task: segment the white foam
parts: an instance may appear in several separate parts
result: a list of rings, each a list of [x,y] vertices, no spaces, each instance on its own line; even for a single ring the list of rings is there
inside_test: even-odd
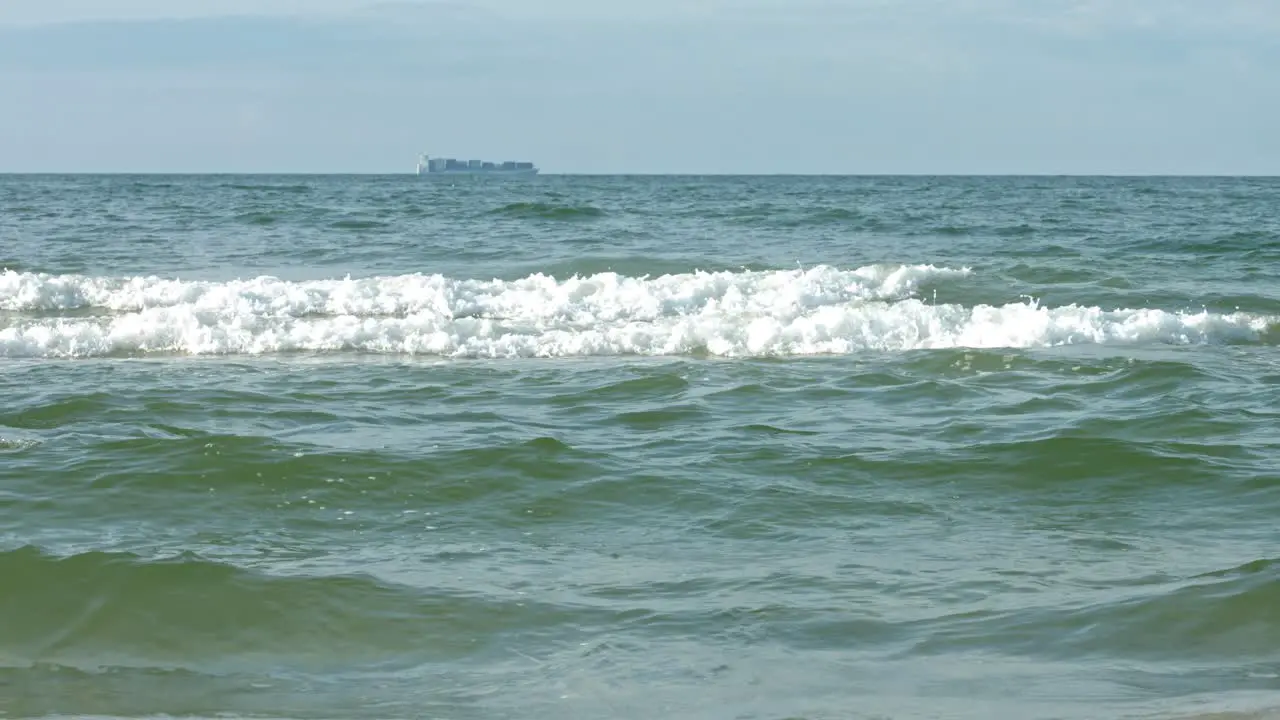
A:
[[[27,438],[7,438],[0,435],[0,452],[16,450],[24,450],[34,447],[39,444],[38,440]]]
[[[294,351],[351,351],[469,357],[710,354],[726,356],[778,356],[955,347],[1040,347],[1076,343],[1185,343],[1256,339],[1275,319],[1251,314],[1175,313],[1153,309],[1106,310],[1076,306],[1046,308],[1030,302],[993,306],[934,305],[912,297],[924,282],[967,275],[970,270],[917,266],[872,266],[847,271],[825,266],[784,271],[695,273],[636,278],[609,273],[559,280],[539,274],[512,281],[456,280],[433,274],[291,282],[268,277],[226,282],[195,282],[153,277],[108,278],[0,272],[0,308],[15,314],[0,322],[0,357],[84,357],[135,353],[252,354]],[[48,316],[74,310],[75,317]]]

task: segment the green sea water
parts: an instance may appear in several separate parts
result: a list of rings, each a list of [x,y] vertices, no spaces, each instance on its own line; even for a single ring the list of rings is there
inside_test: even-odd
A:
[[[1280,180],[1257,178],[819,178],[569,177],[453,182],[406,177],[0,176],[0,717],[439,718],[1153,718],[1270,717],[1280,698]]]

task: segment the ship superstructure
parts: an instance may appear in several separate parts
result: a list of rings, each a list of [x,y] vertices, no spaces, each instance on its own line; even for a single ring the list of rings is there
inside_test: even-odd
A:
[[[478,160],[461,160],[450,158],[430,157],[423,153],[419,158],[416,171],[418,175],[485,175],[508,176],[535,176],[540,170],[531,162],[519,162],[515,161],[493,162]]]

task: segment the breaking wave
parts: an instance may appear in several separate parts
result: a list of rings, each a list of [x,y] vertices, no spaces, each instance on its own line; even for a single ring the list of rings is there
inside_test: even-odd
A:
[[[201,355],[339,351],[415,354],[465,358],[551,357],[598,355],[708,355],[732,357],[790,356],[947,348],[1031,348],[1073,344],[1267,342],[1277,318],[1253,313],[1174,312],[1158,309],[1107,309],[1075,305],[1044,307],[1032,299],[1001,305],[938,304],[920,297],[922,286],[968,276],[971,270],[919,265],[872,265],[848,271],[826,266],[791,270],[700,272],[635,277],[606,272],[560,280],[539,273],[517,280],[479,280],[420,274],[294,282],[268,277],[222,282],[187,281],[154,277],[98,277],[7,271],[0,273],[0,357],[83,357],[165,353]]]

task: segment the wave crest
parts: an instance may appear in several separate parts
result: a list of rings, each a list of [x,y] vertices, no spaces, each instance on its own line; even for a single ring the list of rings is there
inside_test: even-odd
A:
[[[784,356],[942,348],[1026,348],[1085,343],[1266,342],[1275,318],[1249,313],[1172,312],[1156,309],[1104,309],[1084,306],[1043,307],[1033,301],[996,305],[931,304],[915,297],[926,284],[967,276],[971,271],[925,265],[873,265],[848,271],[826,266],[793,270],[700,272],[634,277],[608,272],[562,279],[537,273],[517,280],[474,280],[422,274],[293,282],[267,277],[225,282],[202,282],[152,277],[109,278],[5,271],[0,277],[0,308],[14,313],[0,329],[0,355],[11,357],[82,357],[146,353],[227,354],[334,351],[419,354],[452,357],[546,357],[631,354],[648,355]]]

